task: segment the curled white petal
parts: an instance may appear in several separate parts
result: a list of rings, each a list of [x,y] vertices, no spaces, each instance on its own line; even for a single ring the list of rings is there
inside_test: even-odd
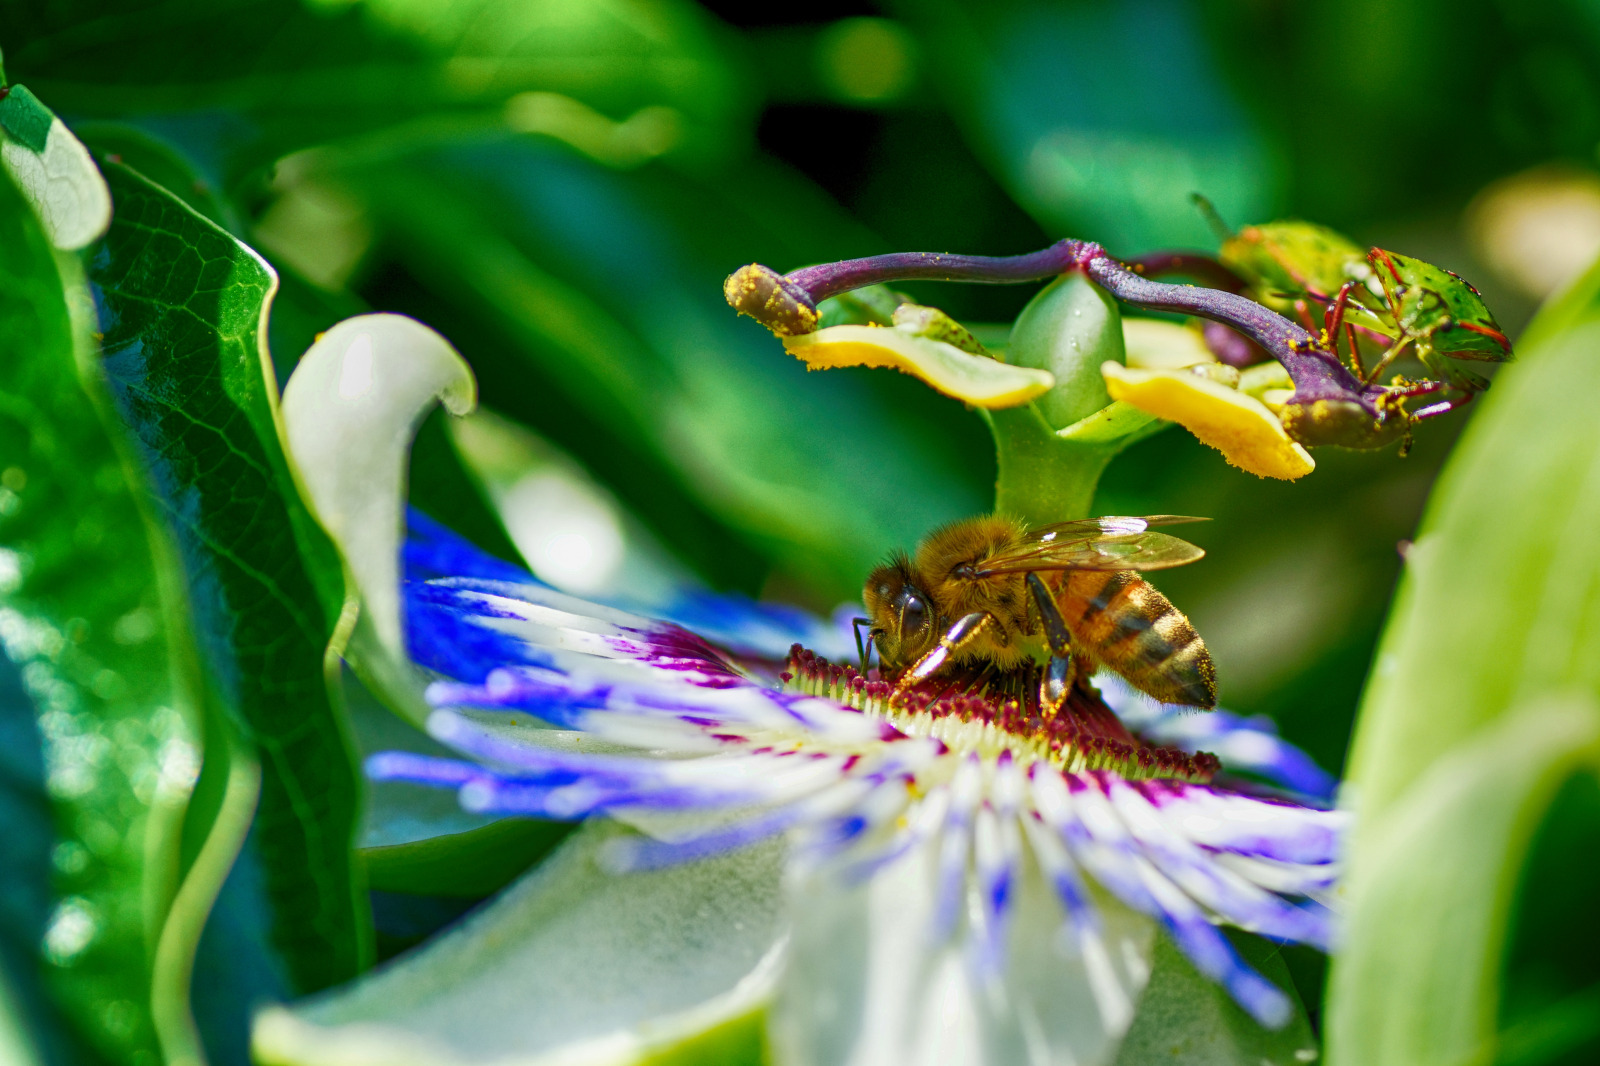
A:
[[[476,383],[469,366],[441,335],[412,319],[397,314],[371,314],[347,319],[321,335],[299,362],[285,389],[282,407],[288,445],[307,499],[318,519],[339,546],[360,593],[377,636],[392,655],[402,655],[399,562],[407,455],[415,428],[436,401],[458,416],[476,405]]]
[[[52,121],[41,153],[15,141],[7,140],[0,144],[0,158],[38,214],[53,244],[62,251],[81,249],[105,233],[111,222],[112,206],[109,189],[85,147],[58,119]]]

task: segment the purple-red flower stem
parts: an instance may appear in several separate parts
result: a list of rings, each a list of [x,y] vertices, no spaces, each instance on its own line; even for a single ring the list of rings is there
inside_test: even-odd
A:
[[[1163,251],[1127,258],[1120,261],[1137,273],[1150,278],[1171,275],[1186,276],[1213,288],[1231,292],[1243,292],[1248,286],[1246,281],[1218,260],[1204,253],[1180,251]]]
[[[1322,400],[1355,402],[1376,418],[1381,386],[1363,384],[1311,333],[1277,313],[1233,291],[1152,281],[1146,273],[1183,273],[1196,277],[1200,273],[1231,288],[1242,287],[1239,279],[1219,263],[1204,256],[1186,253],[1161,253],[1124,263],[1108,255],[1100,245],[1068,238],[1037,252],[1011,257],[962,256],[937,253],[894,253],[803,268],[782,277],[786,291],[802,290],[814,306],[826,298],[864,286],[913,280],[933,280],[999,284],[1037,280],[1080,270],[1120,300],[1144,309],[1183,313],[1223,323],[1257,343],[1283,365],[1295,383],[1294,403],[1307,404]]]

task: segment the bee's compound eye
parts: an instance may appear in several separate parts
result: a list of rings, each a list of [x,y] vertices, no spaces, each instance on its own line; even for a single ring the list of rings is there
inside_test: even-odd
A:
[[[918,632],[927,624],[927,611],[925,601],[913,588],[904,588],[896,601],[895,608],[901,620],[901,631],[906,634]]]

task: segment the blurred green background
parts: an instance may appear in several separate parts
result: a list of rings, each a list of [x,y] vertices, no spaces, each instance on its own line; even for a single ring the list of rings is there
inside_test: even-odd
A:
[[[317,330],[362,307],[408,312],[442,330],[477,368],[485,406],[536,433],[545,482],[497,487],[526,513],[569,510],[593,542],[575,586],[615,594],[645,593],[681,566],[710,584],[827,610],[852,596],[866,567],[936,523],[983,509],[993,476],[992,448],[976,415],[900,376],[854,369],[808,376],[763,330],[723,306],[720,278],[752,259],[780,268],[897,249],[1016,254],[1068,235],[1099,240],[1118,253],[1216,245],[1188,194],[1202,191],[1233,224],[1298,215],[1454,269],[1478,285],[1513,333],[1543,296],[1600,244],[1592,163],[1600,132],[1600,7],[1583,3],[1409,2],[839,3],[780,8],[651,0],[319,0],[105,3],[0,4],[6,73],[47,99],[90,143],[162,181],[269,256],[285,277],[271,329],[281,377]],[[1426,427],[1412,456],[1321,452],[1316,475],[1297,485],[1257,482],[1177,431],[1130,451],[1109,471],[1097,509],[1105,513],[1182,512],[1216,519],[1196,534],[1210,558],[1162,580],[1216,650],[1226,704],[1269,715],[1327,766],[1340,766],[1356,699],[1408,535],[1460,418]],[[907,288],[968,322],[1007,321],[1034,288],[928,285]],[[445,434],[430,425],[416,474],[418,502],[462,524],[449,461],[426,462]],[[544,572],[561,581],[560,533],[541,526],[521,538],[556,542]],[[504,552],[507,543],[486,521],[470,532]],[[1494,181],[1544,166],[1495,199]]]
[[[442,331],[476,368],[488,417],[454,434],[430,422],[414,459],[414,501],[504,555],[520,549],[543,577],[586,593],[648,600],[681,576],[826,612],[854,596],[868,567],[934,525],[987,507],[995,469],[988,433],[973,413],[902,376],[856,369],[809,375],[763,329],[723,305],[721,278],[750,260],[778,268],[895,250],[1017,254],[1067,235],[1101,241],[1118,254],[1216,244],[1188,197],[1203,192],[1232,224],[1301,216],[1452,269],[1475,283],[1513,336],[1537,304],[1600,251],[1600,3],[1496,0],[1133,0],[1121,3],[1014,0],[760,5],[659,0],[192,0],[22,3],[0,2],[6,77],[27,84],[99,152],[112,154],[171,188],[268,257],[284,278],[270,329],[280,382],[317,331],[362,308],[407,312]],[[1101,486],[1100,513],[1191,513],[1215,519],[1194,533],[1209,558],[1160,580],[1213,646],[1226,706],[1268,715],[1330,770],[1342,765],[1359,694],[1401,561],[1436,471],[1466,417],[1426,425],[1412,454],[1318,452],[1316,473],[1295,485],[1254,480],[1178,430],[1159,435],[1118,458]],[[968,323],[1009,321],[1035,288],[927,285],[906,288]]]

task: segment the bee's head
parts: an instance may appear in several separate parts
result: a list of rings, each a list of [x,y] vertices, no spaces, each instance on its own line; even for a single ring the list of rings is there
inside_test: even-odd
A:
[[[869,575],[864,588],[863,596],[872,628],[871,632],[884,668],[894,669],[911,663],[933,647],[937,640],[935,613],[929,597],[916,585],[909,561],[904,555],[895,555],[889,563],[876,569]]]

